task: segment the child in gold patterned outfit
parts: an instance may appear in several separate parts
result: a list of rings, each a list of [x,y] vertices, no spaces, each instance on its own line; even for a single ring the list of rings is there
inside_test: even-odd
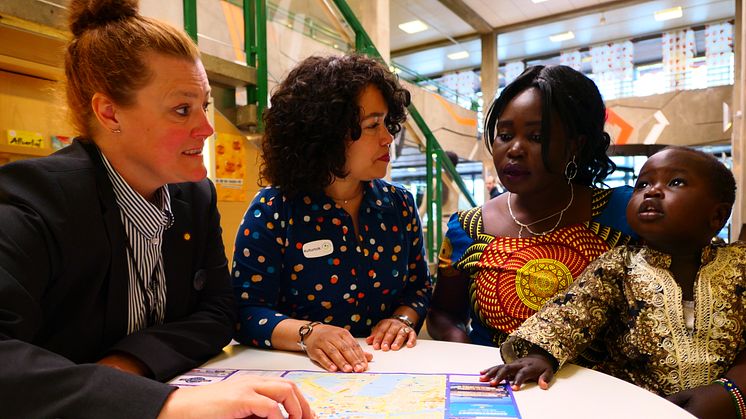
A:
[[[717,247],[709,243],[727,221],[735,198],[735,181],[730,171],[712,156],[682,147],[669,147],[651,157],[643,166],[627,210],[628,224],[643,238],[646,246],[617,246],[594,261],[563,295],[555,297],[513,333],[500,349],[506,363],[482,371],[482,380],[496,383],[509,378],[517,391],[524,382],[538,380],[540,387],[546,389],[556,370],[575,357],[596,337],[602,337],[608,355],[597,369],[666,397],[699,417],[741,417],[745,412],[739,386],[746,385],[746,372],[739,355],[745,348],[746,310],[746,245],[740,242]]]

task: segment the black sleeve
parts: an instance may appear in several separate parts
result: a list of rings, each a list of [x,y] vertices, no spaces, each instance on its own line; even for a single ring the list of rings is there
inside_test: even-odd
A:
[[[179,319],[167,319],[165,324],[145,329],[127,336],[111,348],[112,351],[119,351],[131,354],[146,364],[153,373],[155,379],[165,381],[186,370],[196,367],[218,353],[230,342],[235,324],[236,309],[222,238],[215,188],[208,179],[198,184],[189,185],[190,204],[197,207],[192,212],[195,225],[193,231],[202,231],[194,239],[198,244],[196,272],[201,278],[194,278],[191,271],[185,278],[176,278],[180,281],[185,281],[187,292],[191,291],[195,280],[201,282],[196,305],[192,311]],[[172,198],[172,206],[177,205]],[[189,263],[185,258],[182,263]]]

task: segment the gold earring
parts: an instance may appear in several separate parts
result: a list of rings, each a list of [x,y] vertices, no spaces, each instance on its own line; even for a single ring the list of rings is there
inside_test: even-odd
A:
[[[114,128],[116,129],[111,129],[111,132],[117,134],[121,133],[122,132],[120,128]]]

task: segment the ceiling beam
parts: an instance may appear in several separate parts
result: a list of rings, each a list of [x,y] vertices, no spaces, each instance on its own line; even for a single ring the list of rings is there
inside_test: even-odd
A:
[[[620,8],[633,6],[642,3],[647,3],[651,0],[617,0],[609,2],[593,5],[556,14],[542,17],[512,24],[493,28],[497,34],[512,32],[559,21],[567,20],[598,13],[606,12]]]
[[[492,26],[473,9],[464,2],[464,0],[439,0],[439,2],[445,6],[460,18],[471,26],[478,34],[490,34],[493,30]]]
[[[604,12],[647,2],[651,0],[615,0],[610,2],[589,6],[522,22],[492,28],[492,32],[496,34],[511,32],[562,20],[566,20],[591,14]],[[403,56],[427,50],[444,47],[455,43],[450,39],[442,39],[391,51],[391,58]],[[456,43],[471,41],[480,38],[480,32],[476,32],[454,37]],[[453,0],[438,0],[445,5]]]
[[[481,38],[477,32],[465,35],[459,36],[452,38],[446,38],[439,40],[400,49],[391,51],[390,56],[394,58],[399,56],[403,56],[427,50],[444,47]]]

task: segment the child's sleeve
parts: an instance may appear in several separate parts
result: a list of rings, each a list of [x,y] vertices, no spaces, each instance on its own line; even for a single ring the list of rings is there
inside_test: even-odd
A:
[[[525,321],[509,338],[501,347],[503,361],[507,363],[527,355],[532,346],[538,346],[555,358],[558,368],[581,353],[596,337],[599,331],[604,328],[623,300],[622,291],[625,247],[620,247],[607,252],[589,265],[564,294],[557,295],[546,303],[539,311]]]

